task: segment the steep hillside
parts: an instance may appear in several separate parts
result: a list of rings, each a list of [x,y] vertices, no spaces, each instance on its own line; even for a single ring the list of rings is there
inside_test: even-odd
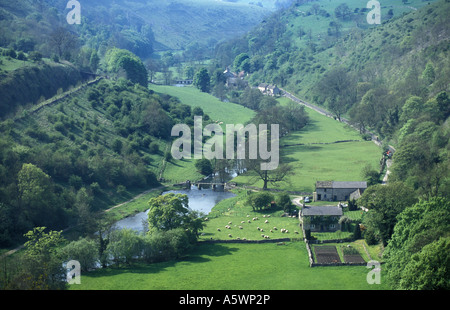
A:
[[[21,63],[19,68],[10,71],[2,70],[6,65],[7,60],[0,57],[0,91],[1,95],[0,104],[0,119],[16,112],[18,108],[26,105],[30,105],[49,98],[57,94],[58,91],[65,91],[83,81],[81,74],[74,66],[68,64],[56,63],[49,61],[43,61],[39,63],[16,61]]]

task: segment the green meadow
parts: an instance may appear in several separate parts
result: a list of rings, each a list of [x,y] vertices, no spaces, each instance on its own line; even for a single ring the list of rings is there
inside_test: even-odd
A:
[[[286,182],[280,183],[278,189],[294,191],[312,192],[316,181],[332,180],[347,181],[360,181],[362,168],[369,164],[373,169],[378,170],[382,151],[372,141],[364,141],[357,131],[345,124],[306,108],[311,122],[305,128],[280,139],[281,162],[290,163],[294,168],[294,174],[288,178]],[[250,172],[232,180],[240,184],[246,184],[262,188],[263,183]],[[350,142],[334,143],[338,141],[348,141]]]
[[[111,268],[99,270],[81,275],[81,285],[71,285],[69,289],[76,290],[225,290],[362,290],[385,289],[389,288],[384,284],[382,271],[380,285],[369,285],[365,279],[369,270],[365,266],[309,267],[307,251],[304,242],[288,242],[281,246],[275,243],[259,244],[212,244],[200,243],[183,261],[172,261],[147,265],[141,264],[120,268]]]
[[[182,103],[193,107],[201,107],[204,113],[209,115],[212,120],[217,121],[217,123],[223,122],[223,124],[244,124],[253,118],[255,112],[240,105],[228,102],[223,102],[211,95],[200,91],[194,87],[184,87],[162,86],[152,84],[148,87],[158,93],[164,93],[179,98]]]

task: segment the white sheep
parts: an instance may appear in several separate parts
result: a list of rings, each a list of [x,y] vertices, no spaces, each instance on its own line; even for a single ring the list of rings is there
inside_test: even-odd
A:
[[[273,230],[277,230],[277,227],[273,227]]]
[[[269,223],[268,219],[267,221],[266,219],[265,223]]]
[[[257,230],[260,230],[260,227],[257,227]]]
[[[239,229],[243,229],[243,227],[241,226],[239,226]]]

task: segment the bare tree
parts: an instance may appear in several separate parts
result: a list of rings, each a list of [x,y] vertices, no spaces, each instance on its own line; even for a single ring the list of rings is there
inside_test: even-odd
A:
[[[60,58],[66,58],[76,49],[77,45],[77,36],[65,28],[60,26],[55,29],[49,36],[49,42],[51,46],[56,53]]]

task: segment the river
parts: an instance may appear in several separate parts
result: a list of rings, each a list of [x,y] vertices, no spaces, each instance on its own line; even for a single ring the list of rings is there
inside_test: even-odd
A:
[[[179,190],[167,191],[162,194],[174,193],[178,195],[178,193],[187,195],[189,199],[189,208],[192,210],[201,212],[205,214],[208,214],[216,204],[225,199],[231,198],[235,196],[233,193],[225,191],[215,191],[211,189],[206,189],[204,188],[200,189],[193,185],[192,185],[190,190]],[[114,227],[117,229],[129,228],[140,232],[144,232],[147,226],[146,222],[147,218],[148,210],[144,212],[141,212],[135,215],[121,220],[116,223]]]

